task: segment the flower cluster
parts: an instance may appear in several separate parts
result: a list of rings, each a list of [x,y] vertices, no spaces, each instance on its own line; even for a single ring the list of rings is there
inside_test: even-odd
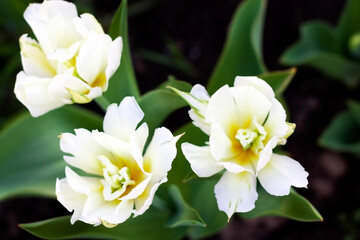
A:
[[[154,195],[160,184],[167,182],[167,174],[176,155],[176,143],[180,136],[174,137],[170,131],[164,127],[156,129],[152,140],[146,150],[144,156],[142,155],[148,135],[148,125],[144,123],[136,128],[144,115],[133,97],[126,97],[119,105],[113,104],[109,106],[104,119],[104,133],[95,130],[91,132],[85,129],[76,129],[75,134],[65,133],[61,135],[60,145],[63,152],[71,154],[73,156],[64,156],[65,162],[94,176],[82,177],[66,166],[66,178],[56,181],[56,194],[59,201],[70,211],[74,211],[70,223],[80,220],[87,223],[97,225],[102,224],[111,227],[123,222],[134,212],[134,216],[143,214],[151,205]]]
[[[32,29],[38,41],[32,40],[26,33],[20,37],[21,58],[23,69],[17,76],[15,87],[15,93],[17,97],[29,110],[32,116],[36,117],[65,104],[78,103],[87,103],[99,96],[108,89],[108,81],[119,66],[122,49],[122,40],[120,36],[113,41],[103,30],[101,26],[91,14],[82,14],[79,18],[75,5],[65,1],[45,1],[41,4],[30,4],[23,16]]]
[[[209,142],[204,146],[198,146],[188,143],[182,143],[182,151],[189,162],[193,171],[200,177],[209,177],[225,169],[226,170],[215,187],[215,193],[219,209],[225,212],[229,218],[236,212],[247,212],[254,208],[258,195],[256,189],[256,177],[267,192],[273,195],[280,196],[289,194],[290,186],[301,187],[306,187],[308,174],[298,162],[286,156],[274,154],[273,150],[276,146],[285,144],[287,139],[293,132],[296,125],[286,122],[286,113],[280,102],[276,99],[272,88],[264,81],[256,77],[236,77],[234,87],[224,86],[218,90],[210,97],[204,87],[200,85],[195,85],[189,94],[173,89],[177,93],[187,101],[191,107],[189,113],[194,125],[198,127],[209,136]]]

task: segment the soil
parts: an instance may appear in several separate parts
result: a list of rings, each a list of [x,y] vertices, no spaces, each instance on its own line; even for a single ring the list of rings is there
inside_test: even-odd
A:
[[[297,124],[296,131],[289,139],[285,149],[289,155],[300,162],[310,174],[308,189],[300,189],[299,192],[314,204],[324,218],[324,222],[312,223],[304,223],[276,217],[266,217],[249,220],[234,218],[222,232],[208,239],[233,240],[308,239],[360,239],[360,191],[358,170],[360,166],[359,158],[348,154],[337,153],[320,147],[317,142],[320,135],[336,114],[346,109],[345,101],[350,99],[360,100],[359,91],[351,91],[339,82],[328,78],[317,71],[306,67],[299,67],[295,77],[285,93],[291,121]],[[190,0],[149,0],[149,8],[144,10],[133,8],[129,20],[130,41],[136,74],[143,93],[157,86],[171,74],[192,84],[205,84],[212,71],[221,51],[232,14],[239,1],[233,0],[194,1]],[[277,62],[282,53],[299,38],[299,27],[306,21],[320,19],[335,26],[345,0],[315,0],[311,1],[295,0],[268,1],[263,42],[263,54],[268,69],[273,70],[286,69]],[[15,198],[0,202],[0,229],[2,239],[38,239],[17,228],[18,223],[37,221],[52,217],[69,214],[57,201],[39,198]],[[168,41],[174,42],[185,58],[197,69],[197,73],[191,76],[181,71],[142,58],[144,50],[151,50],[169,57]],[[116,1],[107,0],[105,1],[93,1],[96,16],[108,23],[112,12],[117,6]],[[180,115],[187,114],[185,109],[178,112],[165,122],[166,127],[174,128],[187,119],[179,119]],[[140,1],[129,1],[132,6]]]

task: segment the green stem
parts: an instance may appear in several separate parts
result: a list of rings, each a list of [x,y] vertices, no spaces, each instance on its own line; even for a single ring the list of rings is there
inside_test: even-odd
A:
[[[104,110],[105,113],[106,111],[108,106],[111,104],[107,98],[103,96],[96,98],[95,101],[99,106],[100,107]]]

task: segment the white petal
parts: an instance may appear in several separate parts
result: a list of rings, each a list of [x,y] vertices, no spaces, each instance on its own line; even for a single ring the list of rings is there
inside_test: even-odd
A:
[[[223,160],[218,162],[219,165],[223,167],[228,171],[232,173],[238,173],[245,172],[243,171],[249,172],[255,175],[255,171],[251,161],[246,161],[245,164],[241,164],[241,165],[237,163],[237,159],[225,159]]]
[[[229,219],[236,212],[247,212],[251,210],[255,207],[255,202],[257,199],[258,195],[256,191],[256,179],[254,175],[248,172],[244,172],[236,174],[228,172],[226,171],[215,187],[215,194],[217,201],[219,209],[227,214]]]
[[[101,26],[94,16],[88,13],[84,13],[79,17],[73,18],[73,22],[77,31],[83,38],[87,38],[91,33],[104,34],[104,32]]]
[[[101,192],[102,186],[101,181],[100,183],[100,178],[90,177],[82,177],[80,176],[68,167],[66,165],[65,170],[66,178],[69,185],[72,189],[78,193],[88,195],[93,191],[97,191]]]
[[[150,183],[145,190],[142,195],[141,195],[136,199],[135,200],[135,209],[133,210],[134,216],[135,217],[139,215],[142,215],[150,206],[152,204],[155,193],[159,187],[162,183],[167,182],[167,178],[163,178],[160,182],[156,183]]]
[[[19,101],[27,107],[33,117],[37,117],[46,113],[65,104],[60,99],[55,96],[51,95],[48,90],[50,84],[52,80],[51,78],[40,78],[26,75],[23,71],[17,74],[14,92],[16,96]]]
[[[308,174],[300,164],[300,163],[286,156],[279,155],[277,154],[273,154],[271,160],[258,174],[258,178],[261,184],[267,192],[273,195],[278,196],[288,195],[290,191],[290,186],[301,187],[307,187],[308,182],[307,180]]]
[[[269,100],[273,99],[275,96],[274,92],[270,85],[268,84],[263,80],[255,76],[237,76],[235,79],[234,86],[250,86],[254,87],[259,91],[263,93]]]
[[[19,41],[21,50],[21,59],[24,71],[27,75],[32,75],[38,77],[46,77],[50,78],[55,75],[55,72],[52,68],[47,59],[40,45],[34,40],[28,37],[26,33],[20,37]]]
[[[128,200],[135,199],[143,193],[149,183],[151,179],[151,175],[149,175],[149,176],[142,181],[143,182],[137,183],[136,187],[133,188],[128,194],[121,197],[120,200]]]
[[[268,118],[265,123],[264,126],[268,135],[267,134],[267,138],[271,138],[275,136],[279,138],[283,137],[287,134],[288,130],[288,125],[286,122],[286,113],[283,107],[279,101],[275,99],[273,99],[271,103],[272,103]]]
[[[42,46],[45,53],[49,53],[53,51],[59,47],[67,47],[76,41],[78,41],[80,37],[75,30],[75,28],[72,23],[72,18],[77,17],[77,11],[75,5],[66,1],[45,1],[41,4],[30,4],[28,8],[24,11],[24,17],[32,29],[41,46]]]
[[[206,121],[205,117],[208,105],[208,103],[210,99],[209,95],[205,88],[201,85],[200,84],[196,84],[189,93],[181,91],[171,87],[169,88],[174,91],[180,96],[191,106],[191,110],[189,111],[189,115],[192,120],[193,120],[193,124],[198,127],[204,132],[209,135],[210,135],[210,126],[208,122]]]
[[[93,35],[84,41],[80,47],[78,55],[76,59],[76,68],[79,75],[82,79],[90,85],[93,86],[95,85],[101,87],[106,83],[108,79],[105,79],[100,75],[104,73],[108,63],[108,49],[112,42],[110,37],[105,34]]]
[[[108,50],[107,57],[108,55],[107,62],[107,66],[105,70],[105,75],[107,80],[109,80],[118,68],[120,64],[120,62],[123,46],[123,42],[121,37],[118,37],[112,42],[108,48]],[[107,81],[106,86],[104,86],[104,91],[107,89],[108,83]]]
[[[217,162],[212,155],[209,146],[205,146],[201,147],[188,143],[183,143],[181,146],[183,154],[189,162],[193,171],[200,177],[209,177],[217,173],[223,169],[223,167],[217,163]]]
[[[69,133],[65,133],[61,135],[60,143],[60,147],[63,152],[68,153],[73,155],[73,157],[68,156],[64,156],[65,161],[69,164],[91,174],[102,175],[102,168],[97,156],[104,155],[108,155],[107,151],[96,142],[92,137],[92,133],[85,129],[75,129],[76,136]]]
[[[139,127],[138,127],[132,136],[132,141],[136,143],[136,144],[139,148],[142,154],[146,142],[147,140],[149,131],[148,126],[146,123],[144,123]]]
[[[135,131],[137,126],[144,116],[144,114],[137,103],[134,97],[125,97],[122,101],[119,106],[115,104],[110,105],[107,110],[104,120],[104,132],[120,139],[123,141],[130,142]],[[147,134],[145,135],[149,134],[145,131],[141,131],[137,133]]]
[[[87,92],[90,90],[90,86],[78,78],[74,76],[66,74],[62,74],[60,75],[56,75],[49,85],[49,94],[61,99],[64,103],[72,103],[74,99],[75,100],[69,90],[70,90],[77,93],[82,93]]]
[[[134,206],[134,202],[133,200],[125,201],[119,201],[113,200],[115,201],[106,202],[105,201],[103,206],[94,211],[86,217],[87,219],[97,223],[95,224],[97,225],[101,223],[101,221],[105,221],[111,224],[119,224],[123,222],[129,218],[132,212],[133,206]]]
[[[271,139],[270,140],[267,144],[266,144],[264,148],[259,154],[259,159],[257,163],[256,170],[256,174],[269,162],[271,158],[273,153],[273,149],[276,147],[278,140],[279,139],[275,137]]]
[[[236,153],[233,149],[233,145],[231,141],[224,131],[224,129],[220,125],[215,122],[211,124],[211,134],[209,140],[210,144],[210,148],[212,155],[216,160],[220,160],[226,158],[230,158],[235,157]]]
[[[166,177],[168,172],[171,168],[172,161],[173,161],[177,153],[176,142],[181,136],[174,137],[170,131],[164,127],[155,129],[153,138],[148,147],[145,154],[144,159],[144,171],[153,173],[152,181],[157,182]]]
[[[59,180],[58,178],[56,181],[56,195],[59,202],[70,212],[74,211],[74,212],[71,218],[71,224],[74,224],[75,220],[76,221],[80,219],[84,204],[87,198],[87,196],[83,194],[77,192],[72,189],[69,185],[65,177],[64,179],[63,179]]]
[[[252,124],[250,123],[255,119],[261,126],[268,115],[272,105],[270,100],[263,94],[254,87],[242,86],[238,86],[240,87],[235,87],[231,88],[231,92],[236,106],[236,113],[237,117],[235,122],[239,128],[247,128]]]
[[[216,122],[221,126],[226,134],[229,135],[232,128],[234,124],[238,124],[239,118],[238,120],[237,111],[234,98],[231,90],[227,84],[214,93],[210,99],[206,115],[205,117],[207,121],[211,123]]]

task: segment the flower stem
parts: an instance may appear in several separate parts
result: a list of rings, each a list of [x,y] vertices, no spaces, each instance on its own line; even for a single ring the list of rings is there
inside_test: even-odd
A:
[[[108,106],[111,104],[107,98],[103,96],[96,98],[95,101],[99,106],[100,107],[104,110],[105,113],[106,111]]]

